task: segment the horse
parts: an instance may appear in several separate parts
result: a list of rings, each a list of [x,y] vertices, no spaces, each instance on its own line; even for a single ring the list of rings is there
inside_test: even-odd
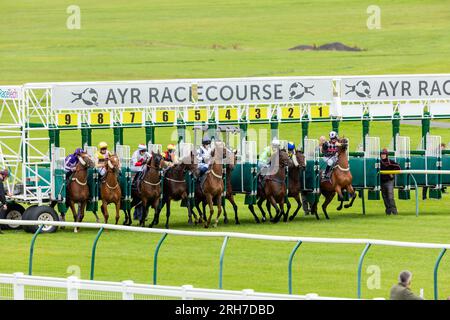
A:
[[[84,152],[78,156],[78,164],[76,165],[75,172],[71,175],[70,180],[67,186],[67,202],[73,214],[74,222],[82,222],[84,215],[85,209],[90,196],[88,182],[88,168],[94,168],[94,163],[90,156]],[[98,215],[95,213],[97,224],[99,221]],[[78,211],[75,210],[75,204],[78,204]],[[78,228],[74,228],[74,232],[78,232]]]
[[[261,181],[258,182],[257,195],[258,200],[257,204],[262,214],[262,221],[266,222],[266,215],[262,207],[262,203],[266,200],[268,201],[267,206],[268,210],[271,204],[276,209],[276,215],[273,219],[269,209],[269,215],[272,222],[278,222],[282,214],[285,222],[287,221],[288,217],[284,211],[284,204],[286,193],[286,185],[285,181],[286,177],[286,172],[285,168],[289,165],[289,157],[286,150],[282,149],[274,153],[271,158],[271,166],[269,170],[271,171],[278,170],[273,174],[264,175]],[[248,206],[255,219],[256,223],[260,222],[256,214],[255,213],[253,203]]]
[[[101,209],[104,217],[105,224],[107,224],[109,216],[108,211],[108,204],[114,203],[116,211],[115,224],[119,224],[118,223],[120,216],[120,212],[122,192],[119,182],[117,177],[120,172],[120,161],[117,155],[113,154],[115,155],[110,156],[106,163],[107,163],[105,175],[101,182],[100,192],[102,203]],[[128,218],[126,213],[126,215],[126,221]]]
[[[225,199],[229,201],[233,208],[235,216],[235,224],[240,224],[238,217],[238,207],[234,199],[234,194],[232,188],[231,177],[237,161],[237,151],[233,151],[226,148],[227,157],[228,161],[226,165],[226,186]],[[223,207],[224,217],[224,223],[226,224],[228,223],[228,219],[226,211],[225,202]]]
[[[214,226],[217,227],[222,210],[222,196],[224,191],[223,170],[223,160],[226,156],[226,152],[223,146],[219,147],[215,147],[211,154],[211,160],[208,171],[204,174],[204,181],[200,182],[200,178],[196,186],[195,196],[196,200],[195,204],[200,216],[199,223],[202,223],[202,216],[205,220],[204,227],[208,228],[211,222],[212,216],[214,212],[214,203],[217,204],[218,211]],[[206,219],[206,214],[199,209],[199,204],[205,202],[204,207],[208,204],[210,211],[209,219]],[[222,149],[222,154],[220,151]],[[219,152],[215,151],[219,150]]]
[[[149,206],[151,205],[154,210],[156,215],[159,209],[159,205],[161,196],[161,176],[160,172],[164,166],[164,160],[161,154],[152,152],[150,160],[145,164],[145,166],[142,180],[139,182],[138,189],[133,191],[133,200],[131,206],[134,207],[141,202],[144,211],[141,217],[139,224],[141,226],[145,226],[145,221],[147,217],[148,213]]]
[[[158,224],[160,212],[166,204],[166,222],[165,227],[169,229],[170,205],[172,200],[176,201],[183,200],[187,202],[189,220],[189,224],[192,224],[192,215],[194,215],[195,224],[199,223],[198,222],[196,214],[192,210],[190,201],[188,201],[188,188],[185,179],[185,174],[187,171],[194,172],[195,168],[195,157],[192,151],[189,156],[182,159],[172,167],[168,168],[164,175],[163,182],[163,196],[161,209],[156,213],[150,227]]]
[[[293,214],[289,217],[289,221],[292,221],[296,216],[298,212],[302,207],[302,203],[300,197],[301,190],[303,189],[303,180],[300,178],[306,166],[304,154],[301,151],[297,150],[289,163],[288,168],[288,191],[287,198],[291,197],[295,199],[297,203],[297,207]],[[288,199],[286,200],[287,208],[286,215],[288,215],[291,208],[291,205]]]
[[[352,175],[350,171],[347,153],[348,141],[345,137],[339,140],[338,151],[338,160],[331,175],[331,181],[325,180],[322,179],[320,183],[320,192],[326,198],[322,205],[322,209],[326,219],[329,219],[326,208],[337,192],[338,198],[341,203],[337,209],[338,211],[342,210],[344,199],[342,191],[345,190],[351,195],[351,202],[343,207],[347,208],[351,207],[356,198],[356,194],[352,186]],[[315,215],[318,220],[317,207],[319,201],[320,193],[313,206],[312,211]],[[322,175],[322,170],[319,174]]]

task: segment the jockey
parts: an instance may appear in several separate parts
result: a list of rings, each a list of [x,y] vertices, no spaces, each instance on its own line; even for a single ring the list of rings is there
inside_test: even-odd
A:
[[[167,150],[163,153],[163,157],[166,164],[169,167],[173,166],[173,164],[175,164],[177,159],[176,158],[176,152],[175,154],[176,148],[174,144],[170,144],[167,146]]]
[[[106,169],[105,164],[106,166],[107,161],[111,155],[111,154],[108,150],[108,144],[105,142],[100,142],[98,146],[99,151],[95,154],[95,167],[98,168],[98,172],[102,178],[106,173]]]
[[[292,157],[295,153],[296,149],[295,151],[295,146],[294,142],[289,141],[287,146],[288,152],[289,157]]]
[[[259,156],[258,161],[258,168],[261,170],[263,168],[269,167],[270,165],[271,156],[272,156],[274,149],[276,149],[280,147],[280,141],[277,139],[273,139],[271,146],[269,146],[265,147]]]
[[[326,141],[326,138],[322,136],[320,139],[321,147],[323,155],[323,159],[327,165],[325,172],[325,177],[330,178],[329,175],[331,171],[334,167],[337,162],[338,158],[337,151],[338,153],[338,146],[339,148],[340,144],[338,141],[338,136],[336,132],[332,130],[329,134],[330,141]]]
[[[211,156],[211,140],[209,137],[205,136],[202,141],[202,145],[197,151],[197,155],[199,174],[200,176],[204,174],[208,169]]]
[[[74,152],[73,154],[68,155],[65,159],[64,172],[65,170],[66,175],[66,179],[68,179],[71,174],[76,170],[76,167],[79,161],[79,156],[85,151],[81,148],[77,148]]]
[[[130,168],[132,172],[138,172],[142,171],[143,167],[144,164],[150,160],[151,156],[152,155],[148,153],[146,145],[142,144],[139,144],[137,149],[132,155],[131,161],[132,163]]]

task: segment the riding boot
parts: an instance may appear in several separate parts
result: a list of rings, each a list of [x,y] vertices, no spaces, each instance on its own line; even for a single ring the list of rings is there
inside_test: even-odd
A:
[[[327,166],[324,173],[324,178],[328,180],[329,179],[329,175],[331,168],[331,166],[327,165]]]

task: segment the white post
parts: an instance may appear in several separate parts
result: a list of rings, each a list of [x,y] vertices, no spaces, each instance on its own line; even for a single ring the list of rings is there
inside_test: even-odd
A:
[[[242,290],[242,298],[243,300],[247,300],[250,298],[247,296],[252,295],[254,294],[254,290],[252,289],[246,289]]]
[[[125,300],[134,300],[134,295],[133,293],[128,291],[128,287],[133,285],[134,283],[134,282],[130,280],[125,280],[127,281],[122,281],[122,299]]]
[[[182,300],[193,300],[192,298],[188,297],[188,293],[187,292],[188,290],[192,290],[193,288],[193,286],[191,285],[183,285],[182,288]]]
[[[78,279],[76,276],[71,276],[67,278],[67,300],[78,300],[78,289],[77,285]]]
[[[14,273],[14,279],[13,290],[14,300],[25,300],[24,287],[24,286],[20,281],[24,274],[20,272],[16,272],[18,273]]]

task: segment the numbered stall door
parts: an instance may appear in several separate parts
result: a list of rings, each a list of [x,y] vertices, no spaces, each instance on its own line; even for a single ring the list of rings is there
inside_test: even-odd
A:
[[[396,175],[396,180],[395,178],[396,183],[396,187],[405,187],[409,185],[408,180],[409,182],[408,175],[404,174],[399,174],[401,175]],[[397,162],[402,170],[406,170],[409,169],[409,158],[399,157],[397,157],[395,161]]]
[[[367,159],[364,160],[366,160],[365,165],[366,178],[365,185],[366,188],[374,188],[379,186],[380,185],[379,181],[379,160],[371,158]]]
[[[54,147],[52,150],[52,168],[53,172],[52,179],[53,177],[52,191],[52,200],[56,200],[60,203],[65,203],[66,199],[66,175],[64,170],[65,162],[65,149],[61,148]]]
[[[304,171],[304,188],[311,191],[317,188],[318,188],[317,174],[315,170],[316,162],[313,160],[307,160],[306,163],[306,167]]]
[[[411,170],[425,170],[426,168],[426,158],[423,156],[417,156],[413,155],[415,156],[411,156]],[[419,186],[425,186],[426,184],[426,175],[422,174],[417,174],[413,175],[416,181]]]
[[[440,169],[438,165],[439,158],[438,157],[430,156],[431,157],[426,157],[427,165],[427,170],[438,170]],[[439,184],[439,175],[435,174],[430,174],[426,175],[427,179],[427,181],[426,181],[429,186],[434,186]]]
[[[442,160],[442,170],[450,170],[450,155],[443,155]],[[442,184],[449,185],[450,185],[450,175],[442,175]]]
[[[365,167],[364,158],[358,157],[350,157],[349,160],[350,171],[352,175],[352,186],[355,188],[364,188],[365,186],[365,171],[366,173]],[[373,159],[365,159],[368,160],[375,160]],[[339,169],[334,169],[337,170]]]
[[[88,179],[87,179],[89,190],[90,197],[86,210],[88,211],[97,212],[98,208],[99,192],[99,185],[98,172],[96,168],[89,168],[88,171]]]
[[[118,144],[116,147],[116,154],[118,155],[121,165],[121,171],[119,177],[119,184],[121,188],[122,194],[122,208],[126,210],[131,209],[131,172],[130,168],[131,162],[130,147],[126,145],[122,145]]]

